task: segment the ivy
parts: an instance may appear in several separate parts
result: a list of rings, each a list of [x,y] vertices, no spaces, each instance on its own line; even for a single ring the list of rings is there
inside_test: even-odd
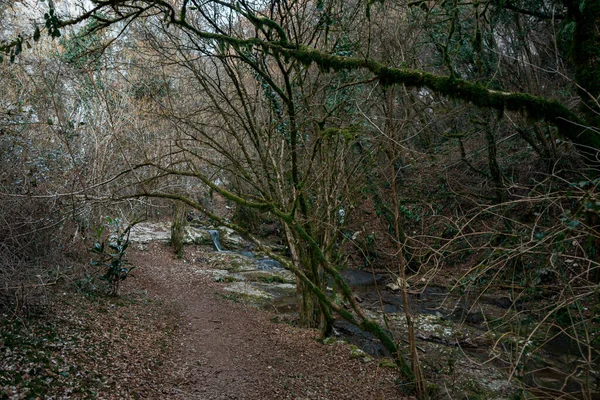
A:
[[[49,11],[44,14],[45,24],[49,34],[52,38],[56,38],[61,37],[61,33],[59,29],[61,27],[61,23],[57,16],[55,12],[55,8],[52,0],[49,0]]]

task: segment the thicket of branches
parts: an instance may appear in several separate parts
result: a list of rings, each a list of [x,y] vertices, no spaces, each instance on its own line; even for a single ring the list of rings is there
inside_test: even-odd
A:
[[[5,235],[11,265],[21,261],[39,226],[69,226],[83,233],[100,213],[97,202],[123,202],[120,210],[132,216],[145,212],[148,203],[171,198],[240,231],[268,252],[251,224],[228,221],[204,205],[203,194],[216,191],[248,216],[278,221],[292,257],[280,260],[296,274],[303,294],[302,323],[331,334],[335,314],[376,335],[397,358],[403,377],[425,396],[413,334],[409,328],[409,362],[389,333],[367,316],[338,272],[350,263],[385,269],[401,278],[408,327],[413,327],[407,296],[408,280],[432,282],[444,270],[460,269],[453,289],[472,296],[499,289],[510,291],[511,305],[505,317],[488,325],[502,337],[527,337],[526,345],[499,339],[496,348],[512,346],[511,375],[536,367],[525,360],[558,334],[570,337],[584,363],[564,379],[577,382],[587,396],[593,389],[591,374],[597,363],[600,202],[598,198],[600,67],[597,62],[599,2],[414,2],[276,1],[263,3],[131,1],[92,1],[89,9],[68,14],[52,4],[43,24],[2,43],[0,50],[15,61],[1,66],[8,76],[0,146],[4,146],[1,162],[8,166],[0,179]],[[46,65],[33,55],[37,48],[21,54],[27,41],[39,38],[40,27],[60,45]],[[350,309],[340,306],[326,291],[327,278],[333,279]],[[18,213],[41,204],[42,213]]]

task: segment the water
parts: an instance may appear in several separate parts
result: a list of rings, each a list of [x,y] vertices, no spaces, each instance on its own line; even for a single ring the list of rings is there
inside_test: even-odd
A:
[[[254,259],[258,269],[262,270],[269,271],[280,269],[284,269],[283,265],[279,262],[273,259],[266,257],[258,259],[254,253],[245,249],[240,251],[230,251],[250,259]],[[217,252],[231,252],[227,250],[224,250],[220,242],[220,235],[219,231],[212,229],[208,229],[207,232],[209,233],[214,246]]]
[[[496,310],[497,315],[501,315],[515,305],[507,296],[467,294],[461,296],[450,293],[444,288],[431,286],[409,293],[409,306],[412,314],[423,318],[423,325],[418,328],[421,335],[420,346],[425,346],[424,339],[447,348],[460,346],[462,351],[482,365],[489,363],[488,346],[483,344],[470,347],[468,342],[464,345],[456,339],[439,336],[438,329],[461,332],[460,326],[468,326],[472,335],[478,336],[486,330],[486,317],[490,308]],[[388,276],[364,271],[344,270],[341,275],[351,288],[364,309],[376,313],[384,312],[399,321],[403,318],[404,311],[401,293],[385,289],[385,283],[389,280]],[[390,356],[379,341],[370,334],[341,319],[337,319],[334,324],[336,334],[376,358]],[[562,387],[562,390],[577,392],[577,385],[563,373],[554,369],[527,363],[526,370],[535,372],[527,374],[521,378],[526,384],[540,388]],[[252,283],[275,296],[262,307],[268,310],[274,311],[282,316],[289,316],[292,320],[297,317],[300,300],[297,293],[286,290],[277,290],[276,285],[264,282]],[[567,354],[577,353],[572,342],[557,334],[557,337],[544,345],[543,350],[553,354],[547,359],[552,360],[568,369],[569,362],[561,359]],[[246,258],[260,270],[273,271],[284,268],[279,262],[267,257],[258,258],[252,251],[230,251]],[[222,248],[218,230],[209,229],[208,231],[217,252],[231,252]],[[390,326],[396,338],[401,338],[406,336],[396,327]],[[328,285],[330,289],[338,291],[333,281],[329,280]],[[506,368],[505,364],[495,366],[500,369]],[[475,301],[478,307],[472,306]]]
[[[219,232],[216,230],[207,230],[207,231],[210,235],[213,243],[215,247],[218,252],[222,252],[224,251],[220,243],[220,239]]]

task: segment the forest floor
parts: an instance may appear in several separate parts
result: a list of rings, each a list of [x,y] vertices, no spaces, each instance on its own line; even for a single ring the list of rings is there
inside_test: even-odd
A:
[[[23,398],[194,399],[402,399],[402,389],[398,384],[397,371],[360,358],[353,358],[349,346],[343,343],[325,345],[320,342],[318,332],[275,322],[275,315],[235,301],[222,290],[223,285],[198,272],[201,263],[189,268],[190,260],[174,258],[172,251],[163,244],[153,243],[146,251],[132,250],[128,257],[136,267],[135,278],[125,281],[119,297],[112,298],[82,290],[65,289],[56,294],[49,308],[36,317],[3,319],[0,329],[0,398],[19,399]]]

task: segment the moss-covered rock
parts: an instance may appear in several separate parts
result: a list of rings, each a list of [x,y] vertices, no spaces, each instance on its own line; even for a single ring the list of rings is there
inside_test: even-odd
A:
[[[369,355],[365,352],[356,346],[351,344],[349,346],[350,350],[350,354],[352,359],[358,359],[366,363],[370,362],[374,360],[372,356]]]
[[[396,362],[392,359],[387,357],[383,358],[381,358],[378,362],[378,364],[380,367],[391,368],[395,369],[397,366]]]
[[[251,270],[245,271],[239,273],[243,280],[254,281],[258,282],[271,283],[287,283],[291,284],[295,283],[296,279],[294,275],[288,271],[284,270],[275,271],[255,270]]]

